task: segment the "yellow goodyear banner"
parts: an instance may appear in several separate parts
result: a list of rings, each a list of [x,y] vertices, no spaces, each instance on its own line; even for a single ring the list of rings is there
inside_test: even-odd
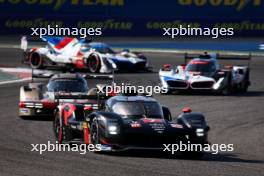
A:
[[[164,1],[160,0],[155,1],[151,0],[138,1],[134,0],[0,0],[0,23],[1,25],[0,34],[15,33],[24,34],[29,32],[31,27],[44,27],[48,25],[58,25],[62,27],[101,27],[104,31],[104,35],[160,35],[160,31],[165,27],[176,27],[180,25],[189,25],[195,27],[233,27],[238,35],[264,35],[264,2],[261,0],[168,0]]]

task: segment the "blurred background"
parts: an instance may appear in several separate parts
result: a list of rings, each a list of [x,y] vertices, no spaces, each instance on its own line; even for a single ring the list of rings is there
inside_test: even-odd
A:
[[[103,31],[103,35],[96,39],[110,42],[114,47],[124,46],[131,48],[163,49],[172,50],[205,50],[224,51],[247,52],[253,52],[258,53],[264,51],[262,46],[264,35],[264,3],[260,0],[174,0],[159,1],[147,0],[142,1],[136,0],[1,0],[0,3],[0,31],[1,43],[10,43],[17,42],[21,35],[31,35],[31,27],[45,27],[49,25],[53,26],[57,25],[61,27],[94,28],[100,27]],[[217,27],[234,28],[235,32],[234,37],[219,37],[219,39],[190,37],[179,37],[173,40],[166,37],[162,36],[163,32],[162,28],[178,27],[179,25],[195,27],[208,27],[212,28]],[[33,37],[32,40],[38,39]]]

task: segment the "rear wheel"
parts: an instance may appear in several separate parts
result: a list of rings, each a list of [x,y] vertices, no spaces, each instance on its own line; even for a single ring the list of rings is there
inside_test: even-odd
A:
[[[63,119],[60,115],[59,112],[57,112],[54,119],[53,125],[55,137],[59,144],[63,143],[67,143],[67,142],[71,141],[72,137],[72,133],[69,127],[64,124]]]
[[[91,55],[88,59],[87,63],[88,65],[89,71],[92,73],[97,73],[99,72],[101,67],[101,63],[100,59],[98,55]]]
[[[200,150],[194,151],[190,151],[186,150],[188,151],[183,151],[181,152],[183,156],[184,157],[190,159],[199,159],[203,158],[203,157],[205,154],[205,152],[201,150],[200,152]],[[202,142],[196,142],[185,138],[184,140],[183,138],[183,143],[187,144],[185,145],[194,144],[199,144],[203,145],[202,143],[204,142],[200,141]],[[206,143],[205,140],[204,143]]]
[[[42,68],[43,66],[43,60],[41,56],[39,55],[41,54],[39,54],[35,52],[36,53],[32,53],[30,56],[30,64],[31,68],[36,69]]]

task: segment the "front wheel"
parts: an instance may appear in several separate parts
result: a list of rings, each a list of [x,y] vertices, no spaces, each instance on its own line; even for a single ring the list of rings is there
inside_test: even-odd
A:
[[[249,84],[250,86],[249,75],[249,69],[247,69],[244,80],[243,79],[241,90],[244,94],[245,93],[248,91]]]
[[[98,123],[96,118],[94,118],[92,122],[90,132],[91,130],[90,135],[91,135],[90,138],[93,145],[99,144],[100,142],[99,138],[99,134]]]
[[[222,91],[222,94],[226,96],[231,94],[232,92],[232,84],[231,86],[232,78],[232,73],[231,72],[227,72],[226,78],[227,80],[226,79],[226,84]]]
[[[88,58],[87,62],[88,68],[91,73],[97,73],[99,72],[101,67],[101,63],[100,59],[98,55],[92,55]]]

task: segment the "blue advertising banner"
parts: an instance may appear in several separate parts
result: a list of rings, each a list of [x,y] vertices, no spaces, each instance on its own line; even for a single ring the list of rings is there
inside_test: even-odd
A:
[[[103,36],[149,36],[162,35],[162,28],[167,27],[178,27],[179,25],[197,27],[231,27],[235,29],[235,35],[252,36],[264,36],[264,2],[261,0],[168,0],[164,1],[158,0],[146,0],[142,1],[138,0],[0,0],[0,26],[1,24],[0,34],[27,34],[31,33],[30,27],[44,27],[48,25],[64,27],[87,27],[101,27],[103,31]]]

